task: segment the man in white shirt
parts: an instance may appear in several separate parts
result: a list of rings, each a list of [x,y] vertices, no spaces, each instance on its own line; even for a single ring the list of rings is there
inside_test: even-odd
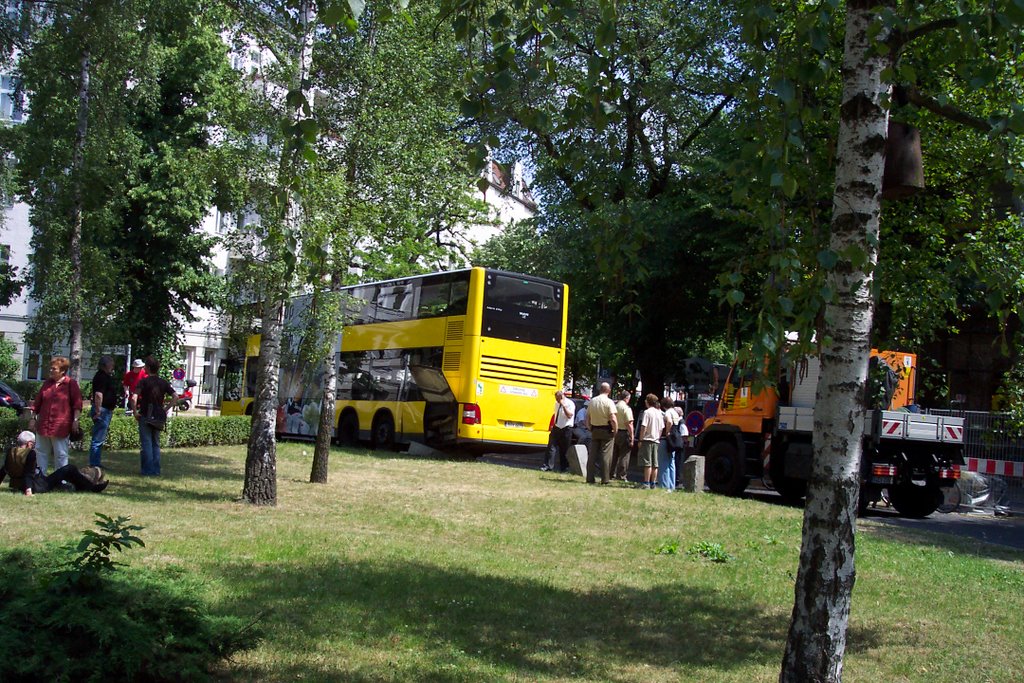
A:
[[[555,456],[557,453],[560,470],[564,472],[568,470],[567,452],[570,444],[575,411],[575,405],[572,400],[566,398],[563,391],[559,390],[555,392],[556,403],[554,409],[554,420],[549,441],[549,450],[544,464],[541,469],[545,471],[555,468]]]
[[[666,432],[666,423],[664,412],[660,409],[658,396],[649,393],[645,399],[647,407],[642,416],[638,457],[639,463],[644,472],[644,478],[639,487],[654,490],[658,472],[658,457],[660,441]]]

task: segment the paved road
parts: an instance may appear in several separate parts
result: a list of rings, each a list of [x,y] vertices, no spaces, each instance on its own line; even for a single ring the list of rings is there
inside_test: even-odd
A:
[[[997,517],[992,515],[955,513],[945,514],[936,512],[924,519],[902,519],[893,510],[880,509],[871,511],[864,519],[913,531],[955,535],[1024,551],[1024,515]],[[480,461],[506,466],[529,469],[539,469],[543,458],[543,451],[514,454],[486,454],[480,457]],[[748,497],[770,504],[785,504],[776,493],[759,486],[759,482],[752,482],[746,493]],[[636,472],[631,469],[630,478],[637,481]]]
[[[1024,516],[999,517],[987,514],[967,513],[934,513],[926,519],[910,519],[902,518],[891,512],[878,512],[866,518],[881,523],[911,530],[954,535],[1024,551]]]

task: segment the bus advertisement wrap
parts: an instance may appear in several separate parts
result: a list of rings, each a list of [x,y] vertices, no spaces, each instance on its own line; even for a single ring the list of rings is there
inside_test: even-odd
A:
[[[346,322],[335,346],[337,386],[333,420],[335,438],[345,445],[368,439],[376,448],[417,441],[438,448],[459,446],[474,450],[545,446],[554,392],[563,385],[568,290],[564,284],[524,275],[475,268],[354,286],[342,290]],[[277,430],[282,437],[314,438],[322,408],[324,363],[305,361],[302,351],[309,296],[294,298],[287,309],[281,354]],[[225,374],[222,414],[251,414],[259,349],[259,335],[248,339],[245,358],[229,361]]]

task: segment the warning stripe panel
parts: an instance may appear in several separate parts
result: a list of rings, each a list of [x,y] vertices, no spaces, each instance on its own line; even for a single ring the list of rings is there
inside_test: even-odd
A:
[[[899,420],[892,420],[884,419],[882,422],[882,436],[902,436],[903,421]]]
[[[1018,462],[997,460],[976,458],[966,458],[967,462],[966,469],[971,472],[1008,477],[1024,478],[1024,462]]]
[[[945,441],[956,442],[963,442],[963,427],[961,426],[945,425]]]

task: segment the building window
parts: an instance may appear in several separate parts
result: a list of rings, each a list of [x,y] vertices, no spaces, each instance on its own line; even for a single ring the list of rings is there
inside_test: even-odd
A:
[[[42,354],[37,350],[29,350],[26,354],[26,360],[23,366],[25,369],[25,379],[30,380],[43,380],[44,369],[48,365],[49,359],[47,356],[45,364]]]

